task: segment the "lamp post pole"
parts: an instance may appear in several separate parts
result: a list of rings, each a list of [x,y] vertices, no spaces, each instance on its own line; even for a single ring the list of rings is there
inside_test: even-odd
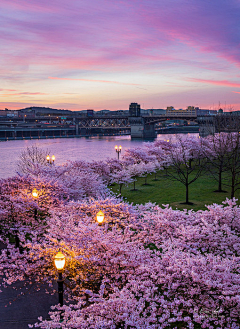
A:
[[[121,151],[122,148],[120,144],[119,148],[116,144],[115,149],[118,155],[118,161],[119,159],[119,153],[120,155]]]
[[[33,189],[32,194],[32,195],[34,199],[38,199],[39,195],[38,190],[37,189]],[[34,211],[34,219],[37,220],[37,208],[35,208]]]
[[[63,306],[63,283],[64,281],[62,275],[64,269],[65,263],[65,256],[59,251],[56,255],[54,259],[55,265],[58,271],[58,281],[57,279],[58,286],[58,290],[59,302],[60,306]]]
[[[63,306],[63,283],[64,281],[62,277],[62,272],[60,271],[58,271],[58,275],[59,275],[57,282],[58,284],[58,288],[59,302],[60,306]]]

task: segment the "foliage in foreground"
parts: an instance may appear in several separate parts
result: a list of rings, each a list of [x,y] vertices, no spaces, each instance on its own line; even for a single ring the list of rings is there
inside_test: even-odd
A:
[[[51,314],[51,321],[40,321],[35,327],[46,328],[200,328],[239,328],[240,297],[239,293],[240,269],[240,245],[239,241],[240,231],[240,209],[233,200],[224,205],[212,205],[206,211],[188,212],[173,210],[168,207],[164,208],[151,204],[134,207],[114,198],[98,200],[72,201],[48,209],[49,217],[34,226],[34,230],[30,231],[27,219],[22,221],[20,237],[22,251],[10,243],[7,238],[1,237],[6,244],[6,249],[2,252],[0,264],[1,274],[4,285],[13,285],[19,280],[29,285],[33,284],[39,287],[43,283],[48,283],[51,291],[52,280],[57,278],[52,260],[59,248],[66,255],[67,263],[64,274],[66,286],[65,291],[67,302],[63,309],[56,305]],[[106,219],[104,225],[98,226],[95,221],[96,212],[101,208],[104,212]],[[60,309],[64,320],[60,323]]]
[[[65,286],[65,305],[61,308],[58,304],[52,308],[49,320],[41,319],[33,326],[39,328],[93,328],[115,329],[120,328],[132,329],[191,328],[230,328],[239,329],[240,299],[240,209],[235,200],[228,200],[221,205],[214,204],[204,211],[184,211],[174,210],[168,206],[161,207],[151,203],[133,206],[111,195],[106,185],[125,164],[111,160],[104,165],[95,163],[90,164],[80,161],[60,166],[32,166],[28,176],[16,177],[1,181],[0,213],[1,217],[1,241],[7,246],[2,252],[0,262],[0,273],[2,286],[14,285],[21,280],[25,286],[34,286],[37,290],[48,283],[50,293],[54,293],[52,283],[57,275],[53,265],[53,258],[59,249],[66,257],[66,267],[64,272]],[[97,225],[95,218],[99,209],[105,213],[104,225]],[[39,199],[33,199],[31,192],[36,186],[41,191]],[[141,165],[142,160],[138,163],[129,163],[128,166]],[[139,151],[137,156],[144,155]]]

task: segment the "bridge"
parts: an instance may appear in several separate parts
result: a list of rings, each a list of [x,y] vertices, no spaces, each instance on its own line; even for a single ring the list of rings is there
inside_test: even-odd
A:
[[[199,126],[199,134],[203,137],[216,132],[227,132],[240,131],[240,115],[233,113],[226,113],[215,115],[203,115],[199,116],[195,115],[191,115],[183,112],[182,114],[166,115],[167,114],[157,115],[125,116],[113,116],[109,115],[79,118],[75,118],[76,130],[77,135],[80,133],[85,132],[89,129],[101,129],[102,131],[107,130],[116,130],[129,131],[132,138],[156,138],[156,124],[170,120],[183,120],[197,123]]]
[[[0,139],[37,138],[87,136],[95,134],[111,135],[116,134],[131,134],[131,138],[137,138],[148,139],[156,137],[156,124],[169,120],[182,120],[194,122],[199,125],[199,132],[200,136],[205,136],[223,131],[227,132],[236,131],[240,131],[240,115],[232,113],[225,113],[217,115],[206,115],[202,116],[181,114],[182,115],[144,115],[140,116],[114,115],[95,115],[90,117],[86,116],[76,116],[73,111],[73,116],[68,116],[67,121],[60,123],[58,117],[51,116],[43,117],[37,119],[21,121],[19,120],[5,121],[0,121]]]
[[[197,116],[185,115],[153,115],[131,116],[113,116],[109,115],[104,116],[95,116],[93,117],[75,118],[76,128],[77,134],[85,134],[89,130],[102,129],[102,131],[111,129],[114,130],[128,130],[132,138],[143,138],[141,139],[156,138],[156,124],[169,120],[179,120],[193,121],[197,123]]]

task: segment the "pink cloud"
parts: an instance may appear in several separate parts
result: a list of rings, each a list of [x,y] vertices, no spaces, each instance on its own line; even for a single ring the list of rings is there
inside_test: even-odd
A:
[[[220,81],[214,80],[201,79],[193,78],[190,78],[186,79],[187,81],[198,82],[206,84],[210,84],[222,86],[229,87],[236,87],[240,88],[240,83],[231,82],[226,80],[218,80]]]
[[[13,92],[18,90],[12,89],[0,89],[0,93],[1,91],[8,92]]]
[[[89,77],[92,79],[79,79],[79,81],[120,85],[145,86],[145,81],[152,79],[155,86],[158,82],[158,75],[161,89],[162,80],[166,77],[165,85],[170,83],[174,85],[184,80],[187,75],[198,76],[203,78],[187,81],[226,87],[239,88],[238,78],[234,76],[232,68],[240,64],[240,38],[239,29],[240,5],[238,0],[231,0],[205,1],[194,0],[190,1],[182,0],[123,0],[119,1],[103,0],[93,0],[89,1],[75,0],[64,1],[60,0],[21,0],[1,0],[1,38],[0,79],[1,86],[10,87],[3,93],[11,98],[19,93],[11,87],[21,89],[22,83],[31,82],[42,84],[49,75],[51,78],[69,76]],[[218,71],[219,81],[208,79],[209,74],[204,75],[205,71]],[[133,80],[142,84],[129,83],[127,78],[120,78],[116,75],[127,72]],[[119,93],[116,97],[118,102],[124,100],[125,95]],[[18,95],[43,95],[32,93]],[[201,76],[195,73],[201,69]],[[105,99],[102,106],[109,103]],[[217,94],[208,96],[218,98]],[[150,89],[149,98],[153,97]],[[233,99],[235,94],[230,94]]]
[[[85,79],[66,78],[52,77],[47,77],[50,79],[60,80],[79,81],[91,82],[100,83],[105,83],[114,84],[125,85],[140,86],[140,84],[131,83],[127,83],[115,81],[101,80]]]
[[[240,62],[239,38],[237,26],[239,21],[240,9],[234,0],[225,1],[219,0],[217,5],[212,2],[194,0],[190,3],[182,0],[142,1],[121,1],[117,2],[98,0],[93,0],[89,2],[76,1],[70,0],[67,5],[64,0],[54,1],[10,1],[2,0],[6,14],[16,11],[16,15],[7,15],[3,20],[4,27],[1,37],[8,43],[15,43],[20,46],[23,54],[25,46],[27,58],[33,60],[32,51],[36,54],[38,60],[54,57],[64,59],[74,59],[77,53],[80,61],[99,59],[99,64],[106,63],[121,63],[121,67],[127,64],[126,59],[138,58],[143,59],[151,58],[153,48],[161,58],[169,45],[174,45],[177,41],[199,49],[204,53],[214,52],[232,61]]]
[[[226,59],[231,62],[240,64],[240,50],[239,46],[240,38],[239,32],[236,26],[238,26],[240,11],[240,6],[237,1],[231,0],[227,2],[223,0],[218,0],[217,6],[215,2],[192,0],[191,2],[185,1],[171,1],[171,5],[168,0],[164,0],[160,2],[152,1],[150,6],[146,1],[141,2],[139,12],[142,17],[153,30],[155,35],[159,34],[168,35],[168,39],[175,43],[177,40],[192,47],[201,52],[208,54],[213,53]]]
[[[50,1],[44,0],[40,2],[35,0],[11,1],[2,0],[4,12],[2,24],[1,37],[5,45],[10,49],[14,46],[14,51],[2,52],[3,59],[12,65],[47,64],[58,67],[78,68],[83,69],[100,67],[106,70],[129,70],[129,68],[146,67],[154,63],[160,63],[164,61],[174,62],[179,65],[184,65],[178,55],[179,43],[185,44],[189,47],[201,52],[208,54],[213,52],[235,63],[240,63],[239,35],[237,28],[240,13],[240,9],[233,0],[226,1],[218,0],[218,6],[211,2],[194,0],[190,3],[182,0],[162,1],[153,0],[149,1],[145,0],[140,2],[135,0],[130,2],[125,0],[116,2],[99,0],[88,2],[70,0],[67,5],[64,0]],[[198,65],[197,61],[191,61],[190,57],[188,62],[192,65]],[[173,47],[177,51],[173,51],[167,47]]]
[[[29,95],[27,96],[31,95],[29,96],[34,95],[47,95],[46,93],[36,92],[15,92],[17,93],[12,93],[2,94],[0,95],[6,97],[10,96],[14,96]],[[5,90],[8,91],[15,91],[13,90]]]

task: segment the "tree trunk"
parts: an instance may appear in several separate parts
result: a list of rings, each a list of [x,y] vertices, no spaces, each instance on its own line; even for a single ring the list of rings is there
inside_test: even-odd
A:
[[[20,240],[17,233],[16,232],[15,239],[15,247],[18,248],[19,248],[19,251],[21,255],[23,252],[23,248],[20,243]]]
[[[236,174],[232,173],[231,188],[231,199],[235,198],[234,197],[235,191],[235,175]]]
[[[192,169],[192,161],[194,160],[190,159],[189,162],[189,168]]]
[[[190,203],[189,202],[189,186],[187,182],[186,187],[186,204]]]
[[[136,190],[135,187],[135,183],[136,181],[134,179],[134,190],[133,188],[134,192]]]
[[[222,169],[219,170],[218,181],[218,191],[221,192],[222,190]]]
[[[122,185],[124,184],[119,184],[120,189],[120,193],[121,195]]]
[[[15,247],[18,248],[19,248],[20,244],[20,241],[17,233],[16,232],[15,239]]]

